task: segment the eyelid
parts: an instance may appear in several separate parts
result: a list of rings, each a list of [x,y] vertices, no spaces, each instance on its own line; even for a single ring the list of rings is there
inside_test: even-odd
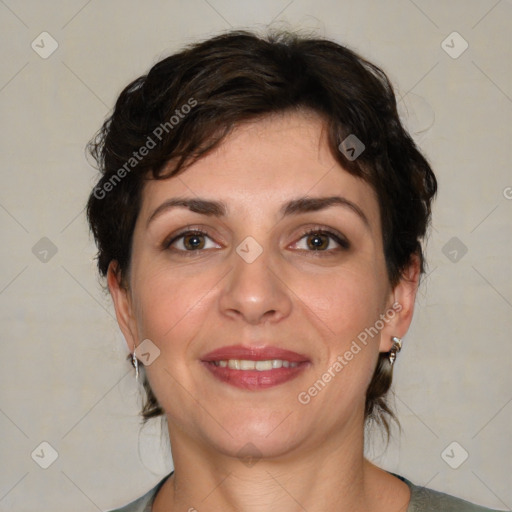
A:
[[[172,244],[182,237],[187,234],[196,233],[209,238],[216,243],[218,243],[213,237],[207,228],[203,226],[197,225],[190,225],[182,228],[166,237],[161,244],[162,249],[169,249]],[[198,252],[196,251],[178,251],[181,252]]]
[[[351,244],[347,237],[337,230],[329,227],[319,225],[315,225],[315,226],[303,228],[300,236],[294,244],[298,243],[301,240],[308,235],[316,234],[320,234],[327,235],[340,245],[340,249],[344,249],[347,250],[351,248]],[[333,250],[329,250],[325,251],[307,251],[305,252],[318,253],[332,253]]]
[[[329,227],[318,225],[313,225],[301,229],[300,233],[296,239],[291,245],[295,245],[305,237],[314,234],[322,234],[328,236],[337,243],[340,247],[335,249],[325,250],[300,250],[305,252],[330,254],[334,251],[341,249],[348,250],[351,246],[351,244],[345,235],[334,229]],[[190,225],[182,228],[168,236],[164,240],[161,245],[163,249],[169,250],[171,245],[186,235],[191,234],[197,234],[208,238],[215,243],[219,244],[210,233],[208,228],[200,225]],[[185,251],[177,248],[177,252],[191,254],[201,252],[209,249],[202,249],[194,251]]]

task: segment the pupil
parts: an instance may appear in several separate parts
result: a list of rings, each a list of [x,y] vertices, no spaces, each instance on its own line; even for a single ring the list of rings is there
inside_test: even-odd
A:
[[[325,239],[324,235],[318,234],[316,234],[311,236],[311,244],[315,249],[322,248],[325,244]],[[324,237],[323,239],[321,238]]]
[[[203,245],[202,244],[201,235],[190,235],[189,236],[185,238],[185,246],[190,249],[196,249]]]

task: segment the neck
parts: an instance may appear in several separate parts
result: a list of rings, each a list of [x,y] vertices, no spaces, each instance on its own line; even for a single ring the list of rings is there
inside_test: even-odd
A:
[[[363,457],[363,428],[354,428],[349,435],[333,435],[321,445],[309,450],[300,447],[278,457],[244,460],[203,447],[185,435],[169,428],[175,473],[164,485],[154,501],[153,512],[167,511],[211,511],[215,510],[253,512],[264,510],[286,512],[306,510],[310,512],[369,512],[375,510],[385,510],[383,505],[384,479],[389,484],[391,479],[399,482],[396,478],[377,468]],[[407,510],[397,507],[393,510]]]

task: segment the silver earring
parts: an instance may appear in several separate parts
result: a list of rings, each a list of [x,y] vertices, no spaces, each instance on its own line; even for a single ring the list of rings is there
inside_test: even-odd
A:
[[[391,366],[393,365],[396,359],[396,357],[397,353],[401,351],[402,345],[402,341],[400,338],[396,337],[392,337],[393,345],[390,351],[389,352],[388,358]]]
[[[139,373],[138,360],[134,351],[132,354],[132,365],[134,366],[135,370],[135,376],[137,382],[139,379]]]

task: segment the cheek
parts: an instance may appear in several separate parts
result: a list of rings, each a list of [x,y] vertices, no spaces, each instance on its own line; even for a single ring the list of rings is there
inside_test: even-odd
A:
[[[143,256],[134,274],[134,297],[136,297],[136,310],[137,326],[140,339],[148,338],[158,346],[168,365],[179,371],[179,365],[189,364],[195,355],[189,348],[196,338],[200,339],[204,336],[202,330],[208,328],[208,320],[216,311],[214,301],[226,269],[214,266],[198,271],[197,266],[176,265],[171,268],[167,261],[149,262]]]
[[[212,307],[209,292],[214,287],[217,280],[209,278],[208,274],[198,274],[192,275],[178,271],[161,270],[153,268],[150,272],[140,274],[134,295],[137,299],[137,324],[140,340],[149,339],[159,348],[159,356],[145,369],[151,387],[160,405],[179,423],[185,425],[187,420],[181,411],[187,411],[190,405],[190,396],[184,389],[194,390],[193,376],[197,362],[194,357],[194,352],[190,348],[196,338],[201,338],[206,316]]]
[[[137,297],[136,312],[139,336],[150,338],[158,346],[163,347],[171,341],[174,348],[193,336],[193,332],[199,328],[201,324],[199,319],[205,312],[206,305],[209,299],[208,291],[214,287],[216,279],[209,277],[207,273],[190,275],[175,268],[171,273],[168,269],[160,269],[148,266],[149,271],[139,274],[134,289],[134,296]]]
[[[304,312],[308,315],[308,322],[316,324],[316,329],[319,333],[319,341],[323,346],[323,359],[312,382],[319,377],[324,382],[329,382],[329,390],[318,403],[326,403],[335,396],[339,403],[350,402],[352,406],[364,396],[363,392],[369,384],[378,360],[380,334],[372,330],[384,311],[387,286],[387,278],[380,270],[376,271],[367,265],[340,268],[335,272],[324,275],[296,277],[297,295],[305,304]]]
[[[313,280],[303,279],[300,296],[305,298],[305,311],[308,315],[308,323],[315,322],[318,334],[318,347],[323,356],[308,383],[302,390],[312,401],[312,411],[330,410],[334,422],[345,421],[352,411],[361,410],[365,400],[365,391],[369,385],[378,360],[380,335],[371,335],[367,334],[382,312],[382,301],[378,291],[378,284],[370,271],[365,279],[359,272],[351,272],[343,270],[336,274],[336,278],[329,276]]]
[[[376,320],[383,311],[386,299],[386,281],[382,277],[380,272],[376,272],[369,267],[365,266],[354,265],[351,267],[339,268],[329,273],[313,275],[301,274],[296,276],[294,285],[297,295],[305,305],[319,320],[325,331],[338,340],[338,344],[343,345],[349,338],[356,337],[360,331],[374,324]]]

